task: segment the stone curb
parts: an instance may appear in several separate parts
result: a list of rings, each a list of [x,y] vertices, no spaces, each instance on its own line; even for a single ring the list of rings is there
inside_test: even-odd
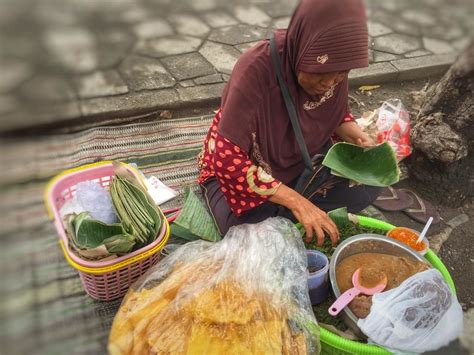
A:
[[[194,107],[219,106],[220,98],[225,83],[215,83],[217,84],[200,85],[189,87],[179,87],[175,89],[166,89],[140,92],[114,96],[93,98],[82,100],[77,103],[68,103],[74,106],[74,110],[63,112],[62,108],[66,103],[50,106],[43,113],[40,109],[33,112],[19,112],[2,117],[2,121],[0,125],[0,134],[11,132],[20,132],[24,130],[30,131],[36,128],[58,127],[75,124],[79,125],[85,121],[90,122],[97,120],[111,121],[148,113],[159,110],[172,110],[177,111]],[[455,60],[456,54],[443,54],[396,60],[388,62],[374,63],[367,68],[352,70],[349,76],[349,84],[352,88],[364,85],[380,84],[388,82],[413,80],[442,75]],[[26,115],[33,115],[37,118],[35,124],[23,125],[29,121],[21,118]]]
[[[427,56],[395,60],[388,62],[377,63],[371,64],[368,68],[358,69],[351,71],[349,77],[349,83],[351,87],[372,84],[379,84],[391,81],[405,81],[426,78],[432,76],[438,76],[444,74],[450,66],[455,60],[457,55],[453,53],[448,54],[444,54]]]

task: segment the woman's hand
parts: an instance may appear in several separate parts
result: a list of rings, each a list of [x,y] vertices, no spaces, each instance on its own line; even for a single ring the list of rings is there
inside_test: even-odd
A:
[[[281,184],[277,191],[269,200],[289,208],[297,219],[302,225],[306,232],[306,241],[310,242],[315,234],[317,238],[317,245],[320,246],[324,243],[324,231],[328,234],[334,246],[339,239],[339,232],[334,222],[330,219],[326,213],[317,207],[310,201],[302,196],[292,189],[285,185]]]
[[[337,128],[335,132],[340,138],[346,142],[358,145],[364,147],[370,147],[374,146],[373,140],[364,132],[361,129],[355,121],[349,121],[351,122],[346,122],[342,124]]]

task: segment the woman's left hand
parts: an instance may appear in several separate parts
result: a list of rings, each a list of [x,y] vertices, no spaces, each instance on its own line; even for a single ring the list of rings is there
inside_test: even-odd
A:
[[[356,122],[352,121],[350,122],[346,122],[342,124],[337,128],[335,132],[343,141],[354,144],[364,147],[371,147],[375,145],[372,139],[364,132],[361,129]]]

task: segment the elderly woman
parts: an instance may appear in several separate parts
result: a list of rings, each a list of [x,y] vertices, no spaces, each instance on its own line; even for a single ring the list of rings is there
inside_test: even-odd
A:
[[[307,241],[316,236],[320,245],[323,241],[325,232],[335,244],[339,237],[338,229],[325,212],[347,205],[349,212],[361,211],[378,196],[378,188],[360,185],[351,187],[349,181],[341,178],[329,188],[321,189],[309,195],[295,189],[305,167],[303,150],[307,149],[309,155],[324,154],[331,145],[331,137],[336,136],[341,140],[368,147],[372,143],[355,122],[348,108],[348,72],[352,69],[368,66],[368,37],[365,10],[361,0],[302,0],[296,9],[287,30],[276,30],[271,40],[262,40],[243,54],[235,65],[232,75],[223,93],[221,106],[212,123],[199,158],[200,172],[199,181],[209,208],[222,235],[232,226],[244,223],[256,223],[273,216],[285,216],[301,223],[306,231]],[[291,104],[300,128],[300,143],[290,119]],[[322,184],[320,175],[316,174],[309,182]],[[279,71],[282,78],[276,78]],[[285,102],[285,89],[288,94]]]

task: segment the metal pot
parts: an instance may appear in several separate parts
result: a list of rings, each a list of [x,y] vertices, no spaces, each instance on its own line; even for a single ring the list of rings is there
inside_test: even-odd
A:
[[[362,253],[380,253],[411,258],[418,261],[429,263],[425,258],[407,246],[400,242],[391,238],[375,234],[360,234],[355,236],[348,238],[337,247],[331,258],[329,274],[332,290],[336,298],[340,296],[340,292],[336,280],[336,267],[342,260],[352,255]],[[358,319],[348,307],[345,307],[341,313],[342,318],[349,328],[360,338],[366,338],[357,325]]]

